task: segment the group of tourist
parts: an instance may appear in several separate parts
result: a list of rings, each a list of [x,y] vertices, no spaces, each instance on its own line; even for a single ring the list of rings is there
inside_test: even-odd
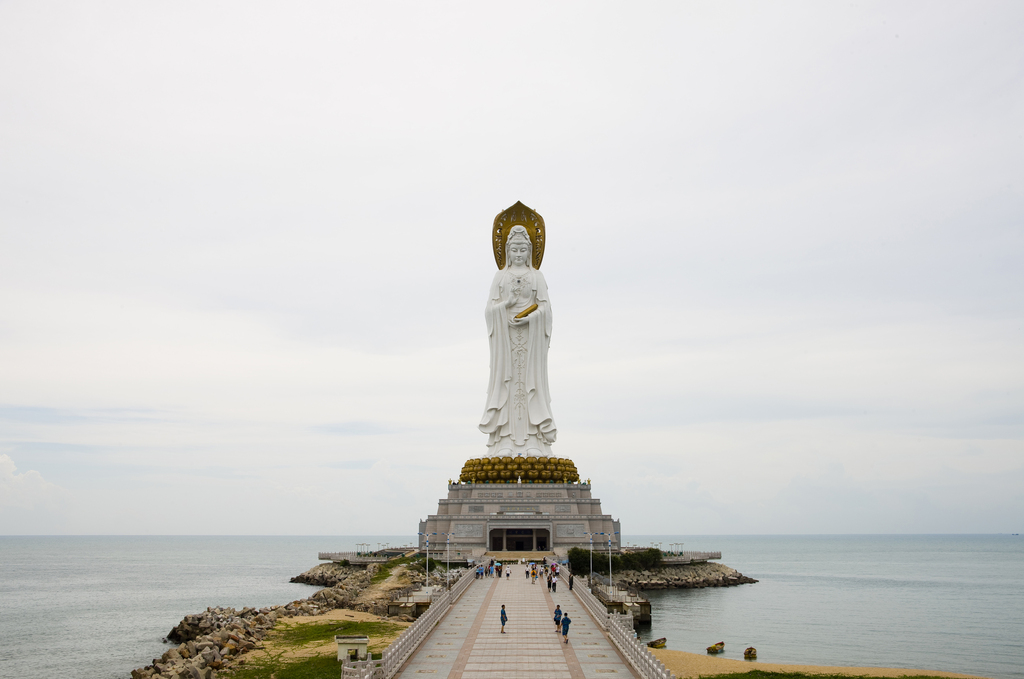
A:
[[[493,559],[487,564],[481,564],[477,566],[475,577],[477,580],[486,577],[496,577],[500,579],[504,570],[506,578],[510,577],[510,572],[502,563],[496,563]]]
[[[549,592],[556,593],[558,584],[561,574],[561,566],[556,562],[547,565],[546,561],[539,564],[532,562],[525,565],[525,575],[527,579],[532,579],[532,584],[536,584],[538,578],[545,578]],[[507,580],[511,575],[511,569],[507,564],[497,563],[492,559],[488,564],[480,564],[476,567],[475,578],[480,579],[487,577],[496,577],[500,579],[504,573]],[[569,591],[573,590],[573,576],[570,572],[568,579]]]
[[[556,605],[553,618],[555,625],[556,635],[560,631],[562,635],[564,644],[568,644],[568,633],[569,627],[572,621],[568,613],[561,610],[560,605]],[[501,634],[506,634],[505,629],[508,619],[506,608],[502,603],[500,612]]]
[[[525,573],[527,579],[532,579],[532,584],[536,584],[536,580],[540,577],[546,579],[548,590],[553,593],[557,593],[557,587],[561,571],[561,566],[556,562],[549,565],[545,562],[539,565],[535,563],[526,564]],[[573,585],[573,576],[570,572],[568,582],[570,591],[572,591]]]
[[[528,563],[525,567],[525,576],[534,585],[539,577],[546,579],[548,588],[551,593],[557,592],[557,586],[561,572],[561,566],[556,562],[549,565],[546,560],[540,564]],[[567,612],[561,610],[560,605],[556,605],[553,618],[555,625],[556,635],[560,630],[564,643],[568,644],[568,632],[571,620]],[[501,633],[505,634],[505,628],[508,618],[504,603],[502,604],[500,613]],[[573,587],[573,576],[570,571],[568,579],[570,592]],[[510,569],[505,567],[506,577],[510,575]],[[498,577],[500,578],[500,569]]]

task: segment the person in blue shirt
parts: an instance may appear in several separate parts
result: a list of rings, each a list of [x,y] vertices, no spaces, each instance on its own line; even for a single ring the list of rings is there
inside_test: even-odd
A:
[[[561,621],[563,614],[560,608],[557,604],[554,612],[554,616],[555,630],[557,634],[561,625]]]
[[[507,615],[505,609],[505,605],[502,605],[500,614],[501,624],[501,633],[504,634],[506,633],[504,629],[507,622]]]
[[[563,615],[561,620],[562,632],[564,643],[567,644],[568,642],[567,636],[569,627],[571,623],[571,619],[567,613]]]

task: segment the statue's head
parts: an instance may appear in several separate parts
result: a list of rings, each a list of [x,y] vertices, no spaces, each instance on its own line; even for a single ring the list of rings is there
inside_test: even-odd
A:
[[[526,228],[520,225],[515,225],[509,232],[506,245],[507,266],[512,264],[519,265],[525,265],[532,268],[532,243],[527,232]]]

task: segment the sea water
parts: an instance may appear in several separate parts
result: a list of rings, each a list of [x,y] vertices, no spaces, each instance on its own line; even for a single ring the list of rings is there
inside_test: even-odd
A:
[[[416,545],[416,536],[300,537],[151,537],[0,537],[0,679],[71,677],[83,679],[129,679],[131,670],[149,664],[171,647],[161,641],[185,615],[220,606],[243,608],[285,604],[312,595],[320,588],[288,582],[290,578],[316,565],[319,551],[357,551],[357,543],[401,545]]]
[[[668,648],[696,652],[717,641],[726,641],[726,657],[740,658],[744,647],[757,646],[760,662],[901,667],[956,671],[1008,679],[1024,679],[1024,543],[1016,536],[630,536],[626,541],[639,544],[684,542],[683,550],[722,550],[722,562],[761,582],[729,588],[651,591],[653,624],[641,630],[642,639],[668,637]],[[88,679],[127,679],[132,668],[147,665],[169,647],[160,640],[185,616],[210,606],[257,607],[284,603],[313,594],[318,588],[287,581],[316,564],[318,551],[355,551],[358,543],[415,544],[415,536],[360,536],[352,537],[0,537],[0,678],[73,676]]]
[[[652,624],[639,629],[643,641],[666,636],[667,648],[698,653],[720,640],[726,643],[723,657],[741,659],[745,647],[755,646],[759,662],[911,668],[953,671],[1007,679],[1024,677],[1024,540],[1015,535],[988,535],[856,536],[650,536],[635,541],[644,547],[658,541],[666,551],[673,542],[684,542],[683,550],[722,551],[722,562],[760,581],[756,584],[689,590],[660,590],[644,592],[652,603]]]

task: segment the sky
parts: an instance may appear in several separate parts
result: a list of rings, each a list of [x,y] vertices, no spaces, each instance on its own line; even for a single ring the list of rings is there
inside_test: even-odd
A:
[[[494,215],[519,200],[539,211],[548,226],[544,263],[555,321],[548,363],[559,456],[571,458],[629,538],[644,534],[1019,533],[1024,511],[1024,5],[1018,2],[928,2],[376,3],[0,2],[0,534],[413,534],[466,460],[485,453],[486,436],[477,430],[487,390],[488,352],[483,310],[495,265],[488,241]]]

